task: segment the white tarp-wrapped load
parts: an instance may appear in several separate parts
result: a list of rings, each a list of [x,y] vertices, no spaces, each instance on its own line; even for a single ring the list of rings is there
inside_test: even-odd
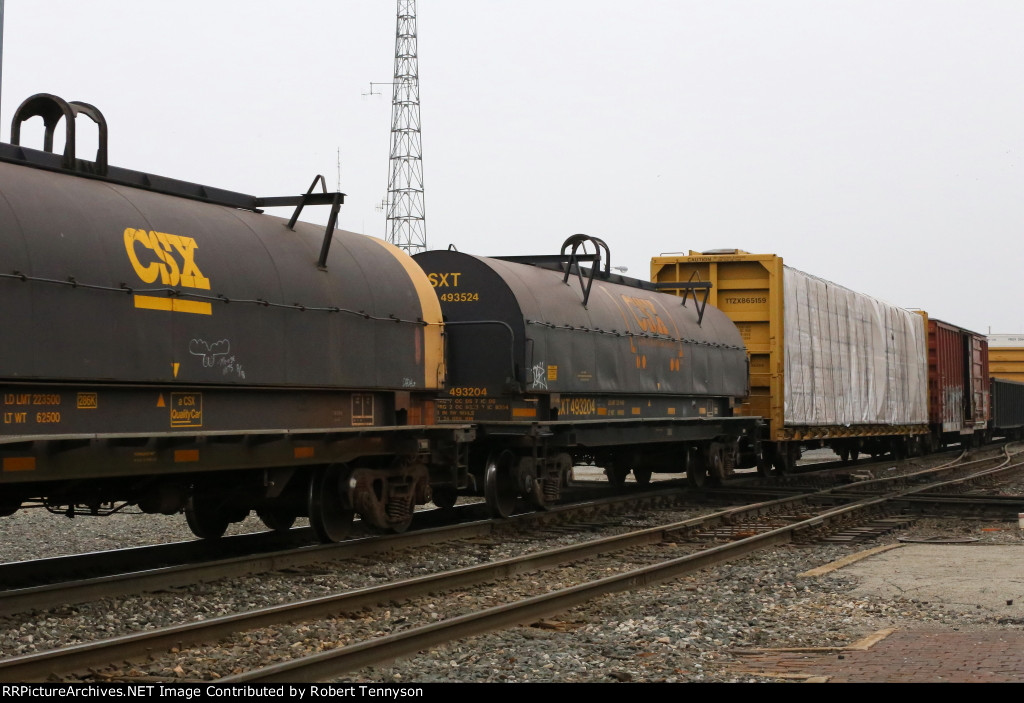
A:
[[[924,318],[919,314],[897,307],[788,267],[784,267],[785,424],[815,426],[882,424],[922,424],[927,422],[927,342]]]

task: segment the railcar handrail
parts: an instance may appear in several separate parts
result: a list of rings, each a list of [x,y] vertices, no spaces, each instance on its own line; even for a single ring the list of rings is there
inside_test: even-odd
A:
[[[682,296],[682,306],[685,307],[687,298],[692,295],[698,314],[698,326],[700,326],[710,295],[713,284],[708,281],[699,281],[699,275],[694,271],[687,282],[659,282],[655,283],[655,287],[660,290],[667,289],[684,291]],[[696,290],[703,291],[703,299],[698,302]],[[698,280],[694,281],[695,276]]]
[[[561,256],[563,260],[564,270],[563,283],[567,283],[570,275],[574,273],[578,279],[583,295],[583,306],[587,306],[594,278],[600,273],[605,277],[609,276],[610,266],[610,249],[602,239],[579,233],[573,235],[566,239],[561,248]],[[589,260],[595,264],[588,270],[585,283],[583,272],[579,265],[581,260]],[[593,244],[596,250],[593,254],[588,254],[585,248],[588,243]],[[566,249],[572,249],[567,256]],[[582,257],[578,252],[583,249]],[[602,259],[604,264],[602,273]]]
[[[29,97],[18,107],[12,120],[10,144],[0,144],[0,160],[50,171],[65,172],[78,176],[98,179],[124,186],[261,213],[264,207],[297,207],[288,227],[293,228],[299,214],[305,205],[330,205],[332,209],[318,263],[324,269],[329,246],[336,226],[338,210],[344,202],[345,194],[340,192],[327,192],[326,181],[322,175],[317,176],[305,194],[296,196],[259,197],[118,167],[110,167],[108,160],[108,129],[106,121],[100,110],[91,104],[79,101],[68,102],[53,94],[41,93]],[[98,148],[95,162],[76,158],[76,117],[81,114],[88,116],[98,125]],[[44,121],[44,142],[42,150],[21,146],[21,125],[33,117],[42,117]],[[61,119],[65,119],[65,145],[63,154],[53,153],[54,134]],[[317,182],[322,184],[322,193],[313,192]]]
[[[340,206],[344,201],[344,194],[339,192],[333,193],[328,193],[326,181],[322,174],[318,174],[314,179],[304,195],[300,197],[292,216],[287,224],[288,229],[293,230],[300,214],[306,204],[311,203],[316,195],[325,196],[330,196],[331,211],[325,230],[324,238],[317,263],[317,267],[321,270],[326,270],[326,262],[335,229]],[[313,193],[317,183],[320,183],[322,191],[319,195]],[[267,201],[272,199],[256,199],[264,201],[265,207]],[[318,204],[323,203],[322,198],[318,198]]]

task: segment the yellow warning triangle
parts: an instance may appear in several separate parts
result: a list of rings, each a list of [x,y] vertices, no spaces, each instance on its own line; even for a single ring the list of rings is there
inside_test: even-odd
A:
[[[180,363],[176,362],[173,362],[172,365],[174,378],[176,378],[178,374]]]
[[[155,407],[166,407],[166,406],[163,395],[161,394],[158,399],[157,406]]]

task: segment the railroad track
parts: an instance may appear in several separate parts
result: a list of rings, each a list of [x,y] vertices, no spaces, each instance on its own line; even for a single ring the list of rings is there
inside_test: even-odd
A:
[[[169,567],[209,563],[215,566],[233,560],[303,548],[314,549],[323,546],[309,527],[296,527],[283,532],[268,531],[232,536],[214,540],[193,540],[4,563],[0,563],[0,601],[6,591],[68,582],[68,574],[75,574],[79,579],[121,576],[129,572],[144,572]],[[427,509],[416,512],[408,533],[438,528],[454,524],[486,520],[489,514],[482,498],[477,502],[468,502],[449,509]],[[570,508],[575,503],[596,503],[602,499],[614,501],[622,493],[603,481],[581,481],[573,484],[563,492],[567,498],[559,506],[549,506],[548,512],[553,515]],[[685,487],[685,481],[661,481],[646,491],[639,486],[626,487],[627,497],[638,495],[642,498],[654,491],[663,492]],[[343,543],[388,538],[380,532],[365,526],[357,519],[352,526],[353,536]],[[0,614],[12,611],[0,604]],[[523,506],[523,512],[533,512],[529,507]],[[325,551],[329,552],[332,545],[326,545]]]
[[[506,520],[485,519],[486,509],[482,503],[417,513],[414,530],[400,534],[369,534],[334,544],[316,543],[309,528],[297,528],[284,535],[265,533],[229,538],[210,544],[198,541],[69,556],[43,560],[0,565],[0,583],[8,587],[0,592],[0,616],[87,602],[91,600],[181,588],[193,584],[328,563],[335,563],[381,553],[485,536],[500,531],[563,522],[626,509],[631,505],[650,508],[669,507],[686,502],[686,496],[671,486],[597,498],[579,503],[554,506],[543,512],[525,512]],[[16,585],[58,578],[65,579],[33,586]],[[68,574],[89,576],[67,581]]]
[[[276,681],[321,680],[442,643],[552,615],[605,594],[643,587],[782,544],[820,538],[851,530],[865,536],[864,523],[874,520],[877,525],[867,530],[892,529],[902,523],[887,516],[884,507],[891,501],[934,486],[906,486],[907,477],[871,479],[876,485],[871,495],[837,497],[833,490],[782,498],[670,524],[494,562],[331,596],[48,652],[0,661],[0,679],[27,681],[93,668],[90,680],[153,680],[137,670],[95,669],[146,652],[176,647],[175,660],[190,643],[208,642],[279,624],[350,614],[381,603],[392,603],[442,593],[461,593],[470,588],[494,588],[497,605],[478,612],[454,613],[432,623],[403,625],[403,629],[380,636],[365,636],[358,642],[270,666],[233,673],[220,681]],[[557,588],[568,578],[567,571],[598,559],[619,565],[618,573]],[[948,485],[1021,468],[1007,459],[999,467],[951,466],[932,471],[960,470],[961,476],[942,476],[941,485]],[[539,579],[533,594],[521,593],[523,573],[555,575]],[[140,666],[145,670],[160,669],[159,655],[152,663]]]
[[[81,602],[99,596],[114,596],[180,586],[224,576],[240,576],[264,570],[399,548],[408,543],[408,536],[387,537],[362,528],[357,520],[353,536],[341,549],[319,543],[309,528],[294,528],[286,532],[266,532],[226,537],[219,540],[195,540],[0,564],[0,615],[19,611],[25,607],[44,608]],[[709,498],[735,502],[745,494],[741,487],[752,487],[746,494],[757,495],[759,500],[768,495],[791,495],[843,481],[851,467],[843,466],[812,484],[781,485],[778,480],[740,479],[725,489],[688,493],[696,500]],[[488,520],[483,504],[458,505],[452,510],[417,511],[409,534],[454,524]],[[576,481],[566,493],[570,499],[596,505],[602,497],[607,502],[617,502],[616,493],[602,480]],[[654,483],[648,492],[637,486],[630,487],[642,496],[655,491],[661,494],[685,487],[685,481],[667,480]],[[565,505],[551,507],[541,520],[575,509],[568,500]],[[870,471],[885,464],[864,464],[860,471]],[[514,518],[514,523],[529,522],[528,515]],[[377,549],[366,546],[375,539],[381,542]],[[302,549],[304,553],[288,556],[292,551]],[[77,575],[74,581],[68,581],[68,574]],[[349,553],[355,543],[362,546]]]

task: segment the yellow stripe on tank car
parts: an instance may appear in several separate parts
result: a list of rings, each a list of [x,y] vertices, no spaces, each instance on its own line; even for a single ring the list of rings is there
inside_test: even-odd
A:
[[[425,376],[424,387],[428,389],[440,388],[443,384],[446,376],[441,306],[437,295],[425,273],[406,252],[394,245],[373,237],[367,237],[387,250],[403,268],[414,287],[420,302],[421,318],[428,324],[423,327],[424,361]],[[435,377],[431,377],[430,369],[435,369]]]
[[[212,303],[172,298],[139,295],[135,294],[134,299],[135,308],[208,315],[212,315]]]

